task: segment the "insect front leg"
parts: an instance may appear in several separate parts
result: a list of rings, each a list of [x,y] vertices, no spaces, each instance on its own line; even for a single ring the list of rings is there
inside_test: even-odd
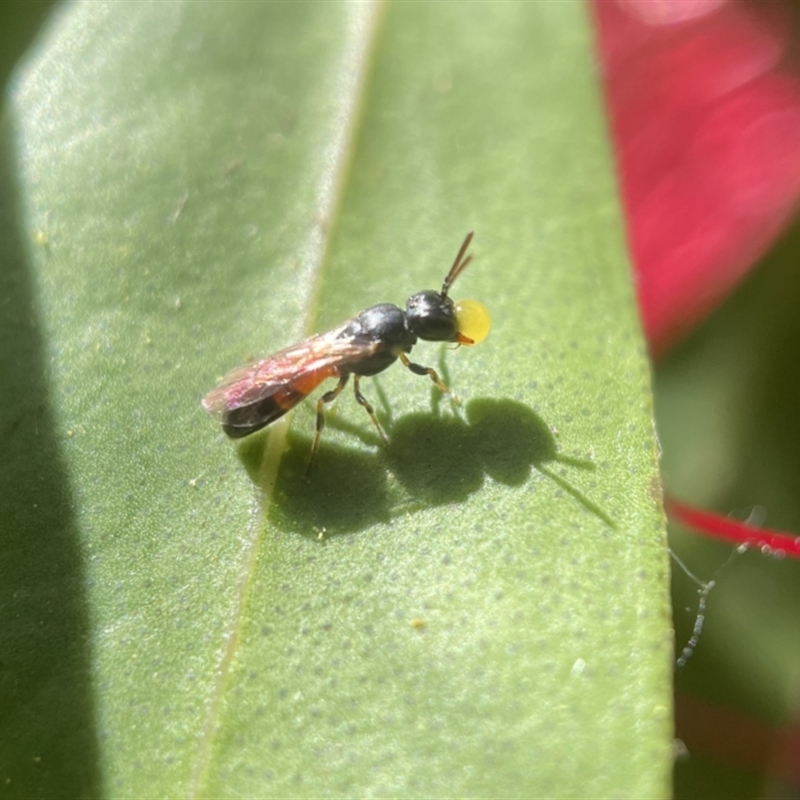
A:
[[[317,454],[321,437],[325,424],[325,420],[323,408],[325,404],[332,402],[341,392],[347,383],[349,378],[349,372],[341,375],[337,386],[333,389],[327,392],[317,401],[316,408],[317,412],[316,421],[316,430],[311,452],[309,463],[306,472],[307,477],[313,463]]]
[[[446,384],[442,381],[437,372],[433,368],[424,366],[410,361],[403,352],[399,356],[402,363],[412,372],[417,375],[423,376],[427,375],[442,392],[450,397],[453,402],[459,402],[457,398],[452,394]]]
[[[388,440],[379,422],[372,406],[363,395],[360,390],[360,376],[354,375],[354,391],[357,402],[367,411],[380,436],[384,446],[388,446]]]

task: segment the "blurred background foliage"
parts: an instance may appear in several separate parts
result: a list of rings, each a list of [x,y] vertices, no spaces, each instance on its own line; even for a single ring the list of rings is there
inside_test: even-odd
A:
[[[788,532],[800,532],[800,346],[800,225],[796,222],[720,309],[658,364],[655,373],[656,416],[663,453],[662,468],[667,492],[691,504],[759,524]],[[790,797],[798,788],[798,722],[800,718],[800,562],[780,559],[752,550],[732,556],[732,546],[671,525],[670,545],[700,579],[717,581],[708,598],[704,631],[694,656],[676,675],[677,736],[682,736],[691,756],[679,760],[676,771],[676,795],[687,797]],[[698,602],[697,587],[679,568],[673,568],[673,607],[677,648],[690,638]],[[715,717],[700,700],[726,713]]]
[[[600,2],[595,3],[607,94],[639,287],[640,306],[655,361],[656,424],[663,451],[662,472],[667,497],[759,527],[800,535],[800,359],[800,231],[797,220],[800,172],[800,7],[796,2],[761,3],[744,0]],[[670,540],[674,551],[702,581],[716,581],[707,598],[703,632],[694,656],[676,674],[676,732],[688,752],[677,761],[676,794],[685,797],[782,797],[800,792],[800,563],[753,550],[738,555],[732,546],[673,525]],[[698,607],[698,586],[678,567],[673,568],[673,602],[677,650],[690,638]]]
[[[656,423],[663,452],[662,473],[668,498],[795,536],[800,532],[800,475],[799,368],[800,233],[796,219],[800,184],[800,20],[797,3],[723,0],[696,3],[631,1],[594,3],[599,28],[608,102],[638,280],[640,307],[655,360]],[[732,546],[671,526],[672,549],[701,581],[716,583],[708,595],[703,630],[695,654],[676,674],[676,732],[686,749],[676,766],[676,794],[688,797],[771,797],[797,794],[800,783],[800,563],[753,550],[737,555]],[[673,603],[678,651],[691,635],[699,602],[697,585],[681,569],[673,567]]]

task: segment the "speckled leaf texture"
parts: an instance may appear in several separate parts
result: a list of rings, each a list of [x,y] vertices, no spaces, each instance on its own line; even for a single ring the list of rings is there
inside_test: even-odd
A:
[[[57,7],[8,88],[3,128],[2,503],[0,577],[0,795],[20,797],[665,797],[670,794],[672,637],[667,593],[668,569],[647,358],[638,322],[586,8],[580,3],[86,2]],[[391,439],[386,449],[348,388],[334,405],[310,481],[303,480],[314,429],[314,402],[306,402],[289,418],[235,446],[203,411],[199,400],[227,370],[330,327],[368,306],[439,286],[465,234],[474,229],[473,260],[452,292],[482,300],[494,317],[492,334],[476,348],[418,344],[413,358],[440,371],[462,402],[450,403],[427,381],[398,365],[361,385]]]

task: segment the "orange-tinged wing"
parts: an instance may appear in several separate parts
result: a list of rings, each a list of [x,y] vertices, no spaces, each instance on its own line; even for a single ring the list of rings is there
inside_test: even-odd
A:
[[[222,416],[236,409],[254,405],[270,397],[285,396],[284,402],[280,403],[285,413],[316,389],[326,379],[338,375],[340,367],[370,355],[375,345],[366,345],[351,338],[338,338],[342,328],[337,328],[281,350],[264,359],[234,370],[224,377],[218,386],[211,390],[203,399],[203,406],[211,415]]]

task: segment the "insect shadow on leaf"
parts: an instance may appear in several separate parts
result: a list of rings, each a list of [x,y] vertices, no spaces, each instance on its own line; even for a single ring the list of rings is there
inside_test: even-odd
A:
[[[551,429],[537,414],[521,402],[505,399],[479,398],[468,402],[464,418],[455,415],[407,414],[393,423],[389,447],[373,453],[324,442],[310,484],[303,480],[308,438],[289,434],[289,451],[284,455],[273,497],[274,506],[273,521],[281,528],[316,538],[321,529],[329,536],[362,530],[373,524],[430,507],[462,501],[481,488],[487,475],[506,486],[525,487],[534,469],[548,477],[585,508],[613,528],[615,524],[603,510],[549,466],[558,463],[588,471],[596,468],[592,461],[560,455]],[[258,473],[249,469],[252,478]]]

